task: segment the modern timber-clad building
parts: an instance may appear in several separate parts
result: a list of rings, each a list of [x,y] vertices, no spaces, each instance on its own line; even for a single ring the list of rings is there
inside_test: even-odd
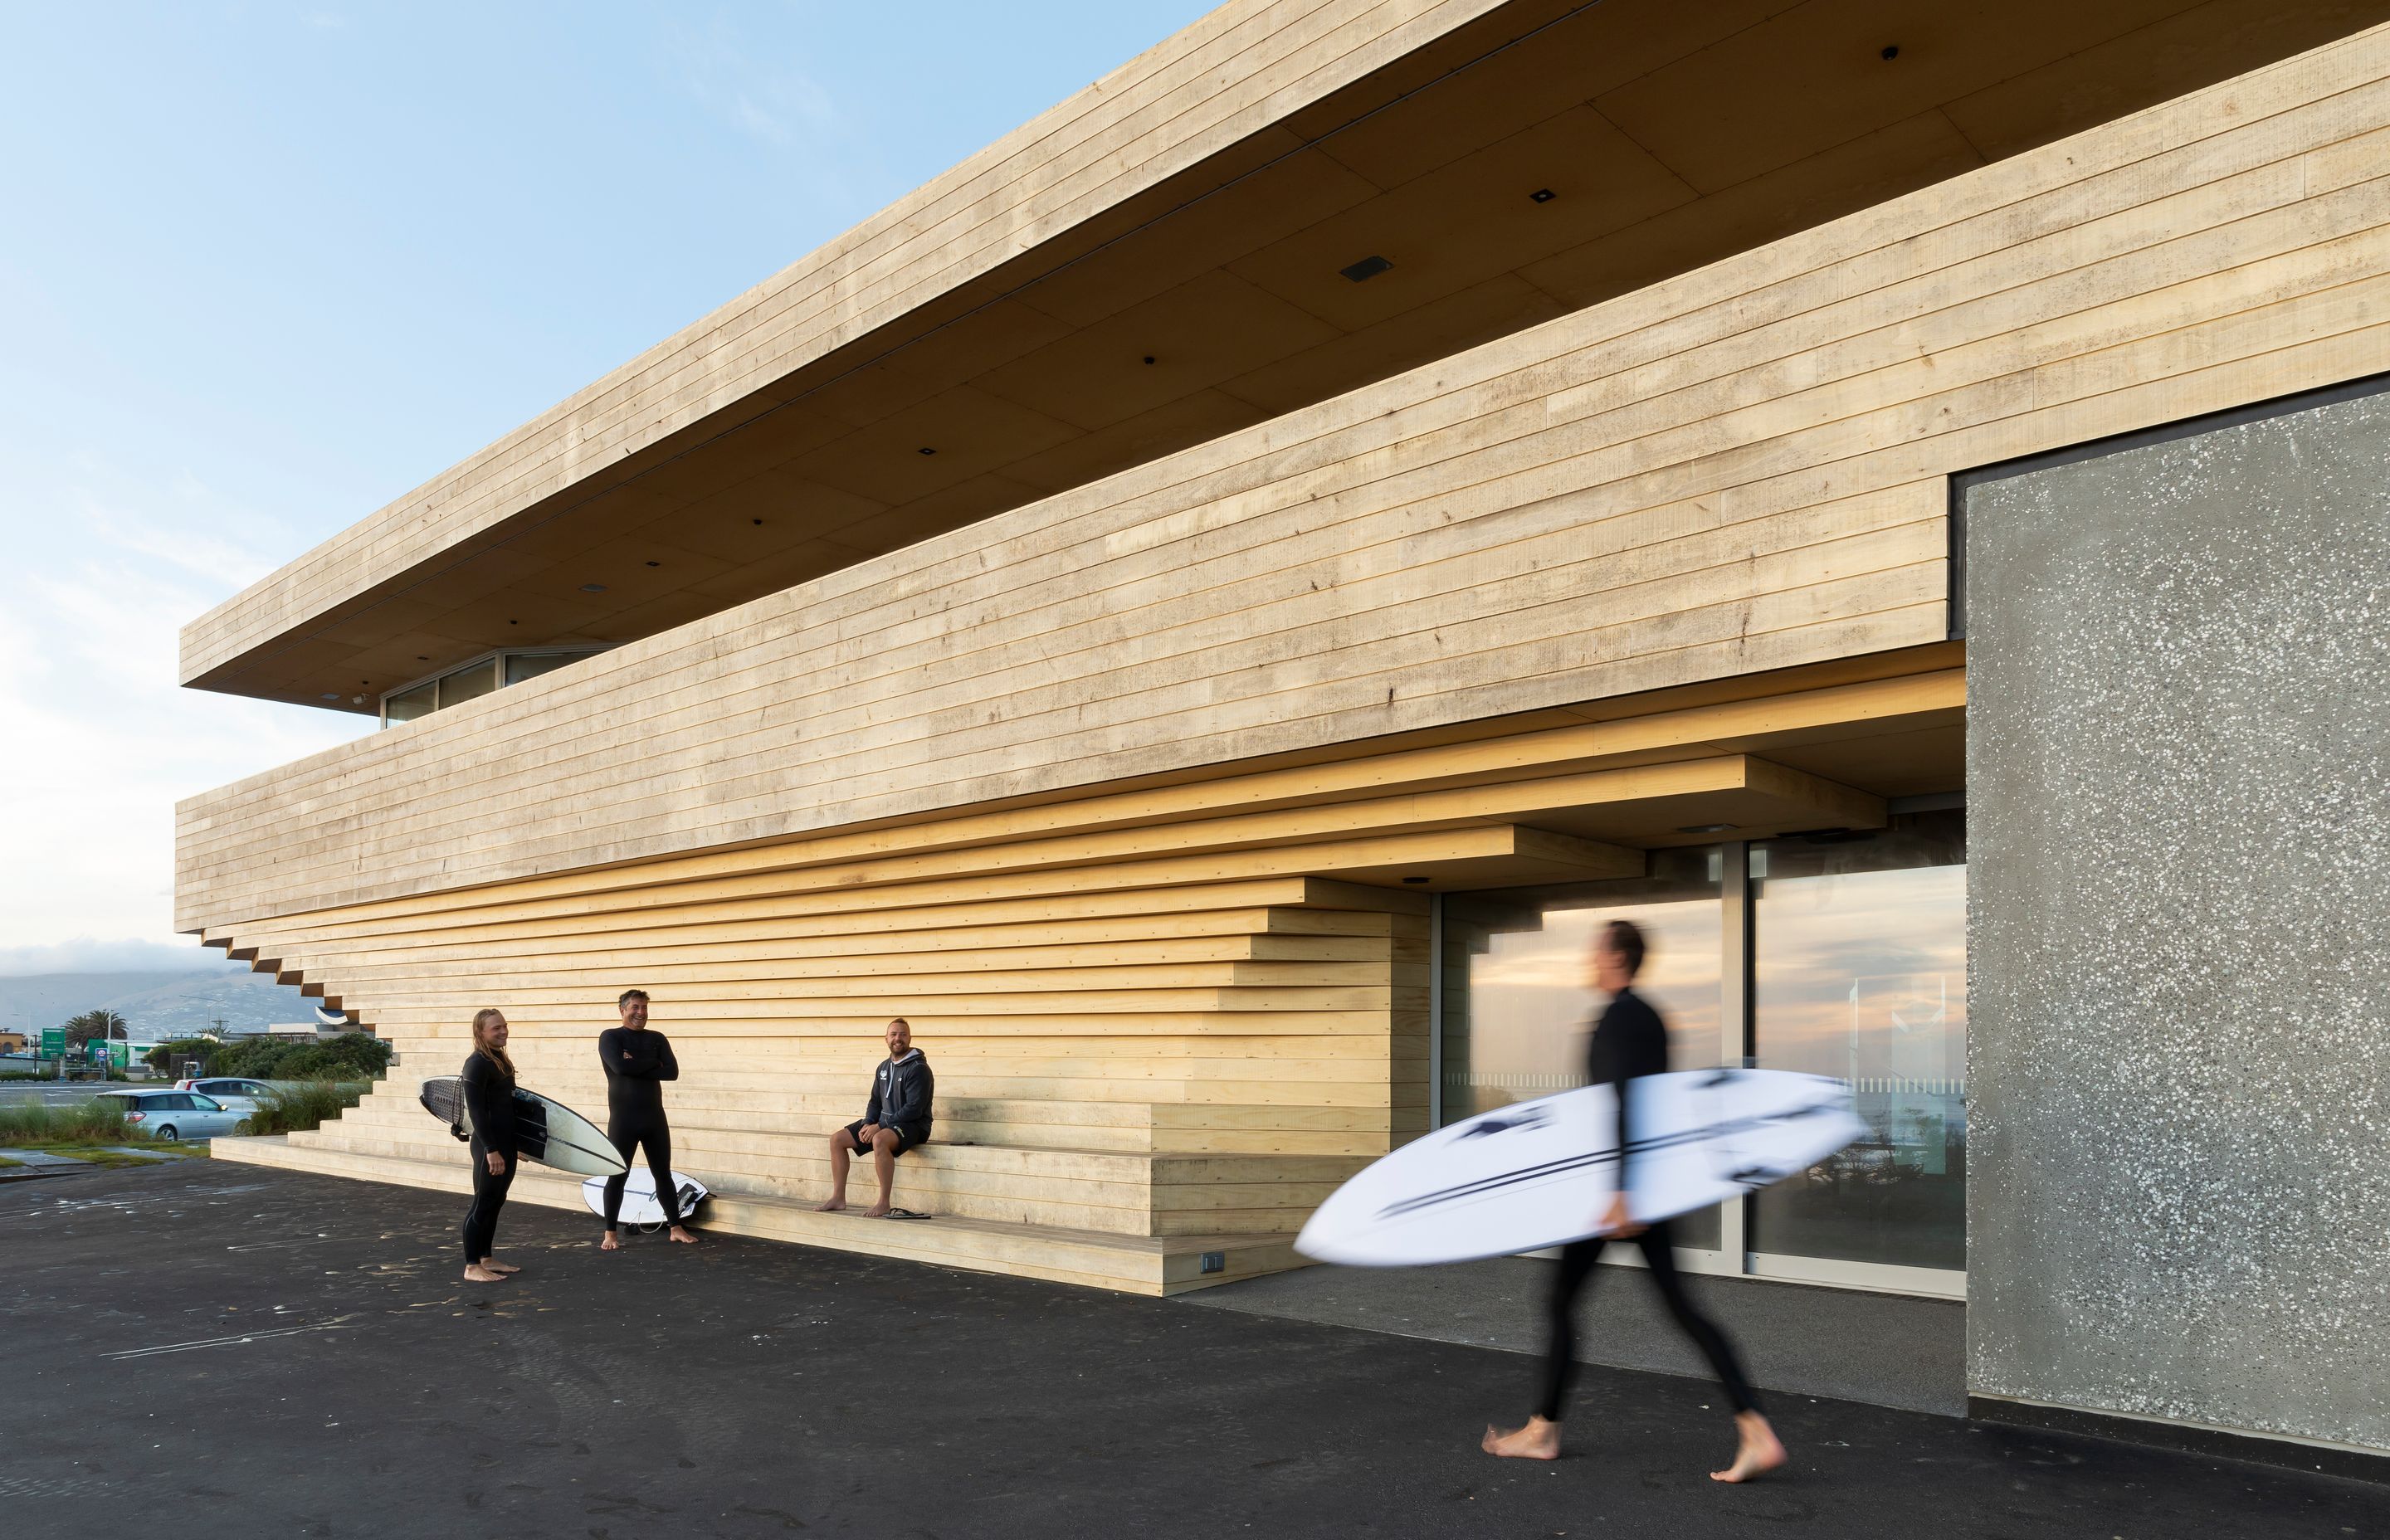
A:
[[[739,1232],[1151,1294],[1294,1265],[1289,1238],[1340,1179],[1436,1123],[1574,1083],[1585,937],[1612,915],[1645,920],[1683,1065],[1749,1060],[1850,1077],[1874,1136],[1828,1166],[1691,1224],[1688,1264],[1709,1271],[1968,1299],[1969,1392],[1986,1412],[2049,1407],[2390,1453],[2389,929],[2378,891],[2390,838],[2390,1],[1234,0],[852,231],[190,624],[181,667],[188,686],[380,715],[384,730],[182,804],[177,924],[369,1022],[404,1063],[358,1110],[314,1134],[228,1143],[224,1156],[380,1181],[461,1189],[459,1150],[412,1102],[416,1077],[455,1072],[476,1007],[503,1007],[527,1081],[574,1104],[604,1101],[591,1041],[624,986],[647,987],[686,1068],[671,1097],[678,1162],[716,1189],[709,1222]],[[939,1072],[938,1137],[899,1168],[918,1226],[821,1214],[823,1133],[855,1117],[887,1018],[906,1016]],[[528,1175],[517,1194],[572,1206],[571,1183]]]

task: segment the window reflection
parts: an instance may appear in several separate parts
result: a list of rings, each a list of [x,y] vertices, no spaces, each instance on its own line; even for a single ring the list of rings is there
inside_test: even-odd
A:
[[[499,687],[497,660],[492,659],[459,669],[443,676],[438,681],[440,709],[445,709],[493,692]]]
[[[1442,1116],[1449,1123],[1514,1101],[1551,1095],[1584,1084],[1587,1037],[1603,999],[1587,982],[1587,954],[1595,931],[1613,918],[1629,918],[1644,928],[1651,946],[1639,988],[1669,1022],[1672,1067],[1689,1069],[1717,1065],[1721,1044],[1721,860],[1717,850],[1654,852],[1650,878],[1516,891],[1449,894],[1445,898]],[[1704,1250],[1719,1246],[1720,1220],[1713,1208],[1677,1221],[1679,1243]]]
[[[1890,829],[1865,836],[1773,841],[1753,846],[1754,1043],[1759,1065],[1849,1080],[1871,1136],[1819,1166],[1756,1196],[1752,1213],[1751,1249],[1774,1253],[1957,1270],[1964,1267],[1965,869],[1963,813],[1953,811],[1895,817]]]
[[[438,711],[539,677],[604,649],[596,646],[491,653],[383,697],[382,722],[385,726],[414,721]]]

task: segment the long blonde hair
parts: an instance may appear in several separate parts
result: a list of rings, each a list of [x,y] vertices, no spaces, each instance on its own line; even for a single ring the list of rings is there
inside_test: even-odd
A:
[[[473,1050],[492,1061],[510,1083],[515,1077],[515,1069],[509,1057],[503,1048],[494,1046],[485,1040],[484,1032],[491,1020],[502,1019],[503,1012],[495,1007],[484,1007],[477,1012],[472,1022]]]

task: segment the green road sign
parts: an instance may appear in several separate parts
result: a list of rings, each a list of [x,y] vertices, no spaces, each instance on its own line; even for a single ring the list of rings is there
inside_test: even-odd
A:
[[[41,1056],[45,1058],[58,1058],[63,1056],[65,1049],[65,1028],[61,1026],[42,1028],[41,1038]]]

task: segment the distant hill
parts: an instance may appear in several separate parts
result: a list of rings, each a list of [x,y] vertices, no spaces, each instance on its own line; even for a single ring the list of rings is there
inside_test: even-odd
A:
[[[87,1009],[109,1008],[124,1015],[135,1038],[190,1035],[209,1030],[220,1016],[230,1030],[312,1020],[315,1001],[302,996],[295,987],[276,985],[268,976],[222,967],[178,971],[75,972],[0,977],[0,1027],[36,1033]]]

